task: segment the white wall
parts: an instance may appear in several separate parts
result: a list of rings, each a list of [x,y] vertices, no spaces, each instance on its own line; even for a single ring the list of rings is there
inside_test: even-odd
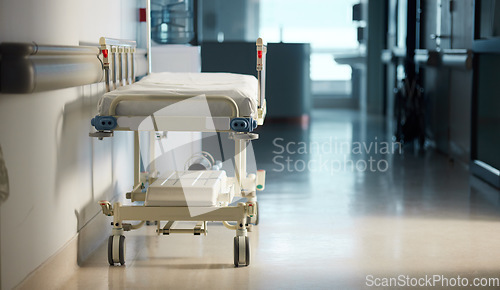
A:
[[[1,272],[1,289],[10,289],[16,286],[34,270],[74,238],[78,237],[78,257],[80,262],[105,239],[110,229],[107,223],[91,228],[86,225],[96,217],[100,218],[97,201],[103,199],[116,199],[132,186],[132,164],[133,136],[131,132],[117,132],[115,138],[100,141],[87,137],[91,128],[89,120],[96,112],[96,101],[104,91],[103,83],[34,94],[18,95],[0,95],[0,140],[9,174],[11,190],[9,199],[1,206],[0,218]],[[77,45],[80,41],[97,43],[100,36],[129,39],[136,39],[137,1],[107,0],[87,0],[83,1],[67,0],[1,0],[0,5],[0,42],[36,42],[42,44]]]

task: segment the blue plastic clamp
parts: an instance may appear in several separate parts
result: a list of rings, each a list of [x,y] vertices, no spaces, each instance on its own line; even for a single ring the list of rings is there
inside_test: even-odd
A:
[[[95,116],[91,121],[91,125],[94,126],[97,131],[109,131],[115,129],[117,126],[117,120],[115,117],[111,116]]]
[[[257,129],[257,122],[251,118],[235,118],[231,120],[230,125],[231,130],[238,132],[252,132],[256,127]]]

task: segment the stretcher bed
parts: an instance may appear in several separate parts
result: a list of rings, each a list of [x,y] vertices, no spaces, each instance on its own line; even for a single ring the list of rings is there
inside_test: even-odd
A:
[[[134,84],[129,78],[127,85],[111,90],[116,84],[116,72],[111,69],[117,62],[109,52],[118,49],[101,38],[101,49],[108,90],[98,102],[98,114],[90,121],[96,130],[89,135],[98,138],[112,137],[114,131],[134,131],[135,144],[134,167],[134,189],[125,196],[132,201],[141,201],[144,205],[123,205],[118,202],[112,204],[108,201],[100,201],[104,215],[113,216],[113,230],[108,242],[108,260],[111,265],[124,264],[125,238],[123,232],[139,228],[147,221],[156,221],[158,234],[190,233],[196,235],[207,234],[207,221],[218,221],[236,232],[234,240],[234,263],[236,267],[250,265],[250,249],[247,231],[258,224],[258,205],[256,192],[265,188],[265,171],[259,170],[254,173],[247,173],[247,144],[259,137],[253,130],[264,123],[266,108],[264,85],[266,47],[260,38],[256,42],[257,68],[257,78],[253,76],[227,73],[160,73],[150,74]],[[168,171],[159,176],[152,174],[144,176],[140,171],[139,131],[159,132],[166,131],[229,132],[229,137],[235,141],[234,176],[227,176],[226,171],[215,166],[213,160],[208,165],[196,162],[183,170]],[[174,227],[175,221],[197,221],[193,229],[178,229]],[[235,196],[246,198],[245,202],[230,205]],[[140,221],[135,226],[128,221]],[[161,228],[161,221],[167,223]]]
[[[250,117],[257,118],[257,104],[258,100],[257,95],[258,87],[257,80],[254,76],[228,73],[178,73],[165,72],[161,73],[153,73],[147,76],[140,81],[125,87],[121,87],[116,90],[105,94],[98,106],[100,115],[107,115],[113,101],[118,97],[125,95],[137,96],[137,101],[124,101],[119,103],[115,110],[115,115],[130,116],[148,116],[175,103],[175,100],[166,99],[153,102],[144,102],[140,96],[155,95],[160,95],[183,96],[190,97],[202,95],[211,96],[226,96],[234,100],[238,108],[240,115]],[[184,105],[181,111],[169,112],[169,115],[186,116],[198,116],[204,113],[202,108],[197,108],[198,103],[194,102],[183,102]],[[232,112],[232,108],[225,103],[217,102],[208,103],[210,116],[231,116]],[[179,109],[178,105],[175,109]]]

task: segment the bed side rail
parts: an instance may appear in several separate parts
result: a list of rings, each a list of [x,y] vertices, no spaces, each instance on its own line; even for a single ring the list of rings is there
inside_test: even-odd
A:
[[[258,79],[258,122],[261,126],[266,113],[265,98],[265,89],[266,67],[266,61],[267,47],[263,42],[262,38],[258,38],[256,42],[257,58],[257,63],[256,67]]]
[[[136,65],[135,61],[136,45],[135,41],[101,37],[99,41],[100,51],[103,60],[104,76],[105,74],[106,91],[108,92],[115,89],[120,86],[124,86],[135,82],[136,72]]]
[[[93,125],[99,134],[90,133],[91,137],[105,137],[112,136],[111,132],[115,130],[138,130],[141,120],[145,120],[151,117],[158,126],[155,125],[155,131],[174,131],[178,130],[210,132],[215,131],[252,132],[257,126],[257,121],[250,117],[244,117],[240,116],[239,108],[236,103],[232,98],[225,96],[210,95],[203,98],[196,98],[196,96],[170,95],[121,95],[113,99],[106,115],[99,115],[94,117],[91,121],[92,127]],[[140,102],[163,101],[179,102],[177,101],[208,102],[221,102],[226,104],[232,110],[231,115],[223,117],[214,117],[184,116],[185,121],[180,121],[181,117],[173,117],[159,116],[154,114],[150,116],[136,116],[134,117],[117,115],[116,110],[119,103],[124,101],[136,101]],[[174,126],[159,126],[166,123],[160,120],[169,120],[177,125]],[[186,122],[192,121],[197,126],[187,126]],[[204,124],[217,123],[217,126],[213,128],[209,125]],[[126,120],[127,125],[132,120],[132,125],[123,126]],[[106,136],[101,136],[104,131]],[[144,126],[141,130],[146,130]],[[194,130],[195,127],[200,130]],[[119,120],[121,120],[121,126]]]

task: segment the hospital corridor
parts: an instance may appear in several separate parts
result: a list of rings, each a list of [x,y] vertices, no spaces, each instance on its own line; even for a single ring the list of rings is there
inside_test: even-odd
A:
[[[0,0],[0,289],[407,289],[500,289],[500,73],[500,3],[495,0],[312,0],[308,1],[288,0]]]
[[[405,152],[391,157],[373,154],[374,159],[387,159],[391,169],[386,172],[329,172],[274,172],[282,167],[271,161],[272,151],[280,151],[271,143],[275,135],[291,142],[315,142],[328,145],[328,135],[336,136],[339,141],[356,142],[360,140],[386,137],[383,119],[375,117],[361,118],[357,112],[349,110],[320,110],[313,111],[310,130],[303,130],[294,126],[275,126],[262,132],[257,152],[264,152],[259,165],[267,171],[266,192],[259,196],[262,218],[257,231],[248,234],[253,245],[251,266],[239,270],[230,264],[232,253],[226,250],[231,247],[231,234],[218,225],[211,226],[208,236],[194,239],[190,236],[157,237],[151,227],[127,237],[129,258],[125,268],[110,268],[104,261],[106,245],[101,245],[96,251],[64,285],[63,289],[155,289],[194,289],[204,287],[218,289],[357,289],[365,287],[368,275],[380,278],[402,275],[419,278],[434,272],[449,278],[495,278],[497,274],[498,240],[497,223],[500,218],[498,191],[471,177],[464,166],[450,164],[447,159],[432,152],[421,155],[416,152]],[[306,156],[289,154],[291,159],[308,161],[319,158],[314,152]],[[333,151],[324,155],[325,159],[342,159],[344,155]],[[349,128],[363,128],[367,134],[353,135]]]

